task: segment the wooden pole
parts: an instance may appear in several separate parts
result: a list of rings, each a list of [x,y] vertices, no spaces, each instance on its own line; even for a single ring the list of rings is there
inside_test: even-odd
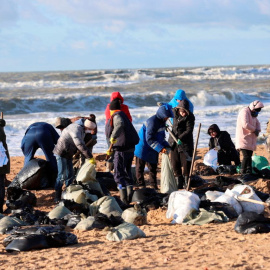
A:
[[[199,123],[199,125],[197,135],[195,146],[193,153],[191,165],[190,171],[189,175],[188,182],[186,189],[188,191],[190,187],[190,182],[193,169],[195,159],[197,148],[199,137],[201,127],[201,123]]]
[[[3,119],[3,112],[1,112],[1,119]]]

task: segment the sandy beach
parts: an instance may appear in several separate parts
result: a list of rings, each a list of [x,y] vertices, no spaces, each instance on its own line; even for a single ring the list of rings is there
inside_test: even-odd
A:
[[[235,220],[224,223],[214,223],[201,226],[173,225],[165,217],[166,209],[150,210],[147,217],[148,224],[140,227],[148,237],[129,241],[113,242],[106,240],[106,232],[97,229],[84,232],[67,229],[78,236],[78,244],[71,246],[16,253],[7,253],[2,244],[0,250],[0,269],[126,269],[200,269],[204,270],[217,269],[270,269],[269,244],[270,234],[241,235],[234,231]],[[37,197],[37,205],[36,209],[48,212],[53,209],[55,205],[53,201],[54,195],[53,188],[39,191],[32,191]],[[23,166],[23,157],[11,157],[11,173],[6,177],[11,181]],[[261,183],[256,187],[266,192],[268,180],[257,180]],[[105,161],[99,160],[97,164],[97,171],[105,171]],[[263,145],[257,147],[256,154],[267,156]],[[196,154],[203,157],[207,150],[206,148],[200,148]],[[210,180],[214,179],[215,175],[201,178]],[[1,244],[7,235],[0,235]],[[196,163],[202,162],[200,158]]]

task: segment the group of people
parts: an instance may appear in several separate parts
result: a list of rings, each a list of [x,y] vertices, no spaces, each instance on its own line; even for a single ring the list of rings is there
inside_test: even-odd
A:
[[[192,154],[194,150],[193,133],[195,122],[195,117],[193,113],[194,106],[187,97],[184,90],[178,89],[170,103],[160,103],[155,115],[148,118],[137,134],[132,122],[132,118],[128,106],[124,104],[124,99],[119,92],[112,92],[110,101],[105,110],[106,121],[105,126],[105,133],[108,145],[107,156],[107,170],[112,171],[119,190],[120,198],[124,203],[130,204],[134,184],[131,169],[133,160],[135,155],[137,186],[145,187],[144,171],[146,164],[149,170],[149,181],[152,188],[157,189],[157,170],[159,153],[169,154],[176,181],[179,189],[186,186],[190,171]],[[64,183],[66,187],[72,183],[75,177],[75,170],[85,162],[89,162],[93,165],[97,164],[92,154],[93,147],[97,142],[97,126],[93,113],[88,117],[65,118],[57,117],[54,127],[60,130],[60,136],[51,124],[38,122],[29,126],[22,140],[21,148],[25,157],[25,165],[33,158],[38,147],[42,149],[50,167],[51,176],[56,179],[55,184],[55,203],[61,199],[62,188]],[[254,101],[249,106],[242,109],[238,115],[236,131],[236,147],[227,131],[221,131],[217,124],[213,124],[208,129],[209,139],[209,148],[217,151],[219,165],[231,165],[232,160],[235,165],[240,165],[240,151],[242,154],[241,173],[245,174],[252,172],[251,158],[256,146],[257,138],[261,129],[257,117],[260,111],[265,106],[259,101]],[[0,212],[3,211],[2,207],[4,200],[4,184],[5,174],[9,172],[9,163],[0,169]],[[3,128],[4,120],[0,124],[0,139],[7,150]],[[166,131],[170,133],[166,142]]]

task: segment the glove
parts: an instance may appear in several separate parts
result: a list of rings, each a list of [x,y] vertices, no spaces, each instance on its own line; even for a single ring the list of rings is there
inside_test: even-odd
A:
[[[161,152],[163,154],[167,154],[167,150],[168,149],[165,148],[161,149],[160,153]]]
[[[94,158],[90,158],[89,161],[90,164],[96,165],[96,160]]]
[[[107,150],[106,153],[107,156],[111,156],[113,153],[113,151],[111,150]]]
[[[258,137],[260,132],[257,128],[254,132],[257,137]]]
[[[218,151],[222,148],[220,146],[216,146],[214,149],[217,151]]]
[[[178,138],[177,145],[182,145],[182,141],[179,139]]]
[[[117,139],[114,139],[112,136],[110,139],[110,143],[113,144],[115,144],[117,141]]]

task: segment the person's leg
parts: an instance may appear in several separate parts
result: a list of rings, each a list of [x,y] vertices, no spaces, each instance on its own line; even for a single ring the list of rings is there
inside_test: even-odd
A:
[[[236,149],[232,149],[231,152],[231,161],[233,161],[235,165],[236,166],[240,165],[240,154]]]
[[[158,189],[157,184],[157,165],[159,164],[155,163],[147,163],[147,165],[149,169],[149,178],[150,186],[155,189]]]
[[[5,196],[5,174],[0,174],[0,213],[3,213],[4,198]]]
[[[34,158],[34,155],[36,151],[39,147],[36,142],[35,137],[35,135],[30,129],[27,134],[23,137],[21,147],[21,149],[25,157],[24,161],[24,165],[26,165],[30,160]]]
[[[136,171],[137,185],[143,187],[145,187],[144,172],[144,170],[146,162],[143,160],[137,157],[136,158]]]
[[[180,153],[178,152],[178,148],[176,147],[174,147],[170,153],[171,160],[171,164],[174,172],[174,175],[177,177],[182,176],[182,166],[180,157]]]
[[[251,173],[252,171],[252,157],[253,151],[244,149],[241,149],[242,155],[243,155],[243,159],[241,165],[241,172],[242,174]]]
[[[59,157],[61,156],[56,156],[57,163],[58,173],[55,185],[55,190],[56,192],[55,197],[55,201],[57,202],[61,200],[62,187],[64,182],[66,178],[66,159],[64,158]]]
[[[73,167],[72,160],[68,160],[67,158],[66,162],[67,174],[67,178],[65,180],[65,186],[68,187],[71,183],[72,185],[72,183],[74,179],[74,172]]]
[[[188,183],[188,180],[190,172],[191,165],[191,161],[187,161],[185,154],[182,151],[180,154],[181,163],[183,167],[183,171],[185,186],[186,187]],[[190,155],[188,156],[192,156],[192,151],[187,151],[187,153]]]
[[[127,195],[127,199],[128,203],[130,203],[132,199],[133,193],[133,186],[134,182],[133,180],[132,173],[131,169],[134,156],[134,152],[126,152],[125,151],[124,156],[125,162],[124,160],[127,175],[126,182]]]

